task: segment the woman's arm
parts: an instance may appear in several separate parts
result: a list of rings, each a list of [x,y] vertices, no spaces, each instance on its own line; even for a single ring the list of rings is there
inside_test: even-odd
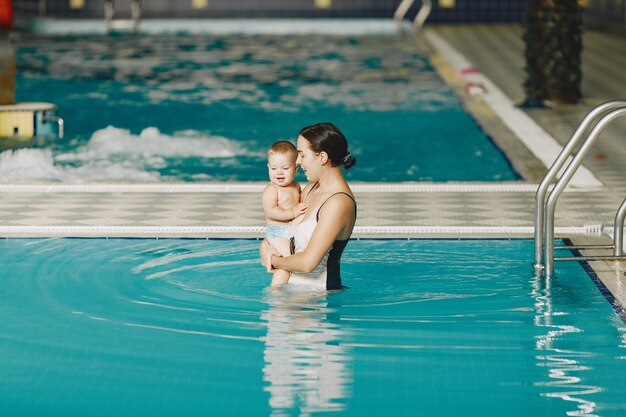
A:
[[[259,248],[261,258],[261,262],[264,267],[266,267],[268,273],[272,273],[276,270],[272,265],[271,257],[275,255],[279,256],[280,252],[275,249],[265,238],[261,244]]]
[[[287,270],[293,272],[310,272],[317,267],[324,256],[329,250],[334,242],[340,234],[346,227],[351,226],[354,218],[354,203],[348,196],[339,197],[341,196],[330,198],[320,212],[320,218],[314,230],[311,238],[305,250],[290,256],[285,257],[281,257],[280,254],[271,254],[271,264],[274,268]]]

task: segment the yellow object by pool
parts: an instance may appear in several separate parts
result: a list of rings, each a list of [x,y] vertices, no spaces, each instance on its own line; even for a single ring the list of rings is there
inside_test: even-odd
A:
[[[30,139],[36,136],[45,136],[54,135],[55,133],[53,128],[54,124],[58,124],[58,136],[63,138],[63,120],[55,115],[57,107],[50,103],[20,103],[12,105],[0,105],[0,137],[8,137],[26,140]]]
[[[314,5],[316,8],[321,9],[328,9],[332,8],[332,0],[315,0]]]
[[[0,111],[0,137],[11,137],[15,136],[27,138],[30,138],[34,136],[34,115],[32,112],[16,111],[8,112]]]

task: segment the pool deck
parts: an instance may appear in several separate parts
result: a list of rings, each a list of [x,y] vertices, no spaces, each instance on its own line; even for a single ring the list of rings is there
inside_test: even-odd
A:
[[[477,121],[509,158],[525,181],[511,183],[447,183],[353,184],[359,207],[359,215],[354,237],[458,238],[469,237],[532,237],[534,222],[534,196],[537,185],[546,171],[545,163],[546,155],[542,153],[543,135],[561,145],[566,142],[587,112],[596,105],[612,99],[626,99],[626,37],[591,31],[585,32],[583,59],[583,101],[576,105],[557,105],[551,108],[522,110],[509,106],[518,115],[503,121],[501,111],[509,107],[498,104],[508,100],[509,104],[521,101],[524,72],[522,30],[519,25],[501,24],[497,25],[444,25],[428,27],[419,43],[432,51],[433,64],[442,77],[453,87]],[[0,237],[176,237],[209,238],[232,237],[261,238],[263,233],[263,217],[260,208],[260,193],[264,183],[209,184],[38,184],[0,184]],[[612,228],[615,211],[626,195],[626,146],[621,145],[626,129],[626,117],[609,126],[584,162],[592,180],[582,180],[574,187],[567,189],[560,198],[556,214],[556,235],[589,241],[609,239],[605,232]],[[626,263],[595,262],[594,267],[621,303],[626,306],[625,276]],[[519,117],[528,119],[536,126],[530,130],[515,125]],[[534,152],[524,141],[537,138]]]

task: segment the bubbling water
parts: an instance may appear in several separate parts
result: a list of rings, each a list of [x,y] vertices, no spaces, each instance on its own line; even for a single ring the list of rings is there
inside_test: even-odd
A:
[[[8,150],[0,153],[0,177],[3,181],[24,180],[69,181],[105,180],[154,182],[165,179],[159,170],[168,166],[168,161],[190,158],[205,159],[226,159],[244,155],[248,152],[238,143],[227,138],[191,130],[182,131],[169,135],[161,132],[155,127],[144,128],[139,134],[134,134],[128,130],[111,126],[94,132],[87,142],[70,151],[54,151],[49,148],[35,148]]]

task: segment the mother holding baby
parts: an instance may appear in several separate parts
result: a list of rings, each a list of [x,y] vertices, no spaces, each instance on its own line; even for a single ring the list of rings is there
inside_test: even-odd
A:
[[[340,259],[354,228],[357,212],[354,196],[343,175],[341,165],[347,170],[357,162],[348,151],[348,143],[342,132],[331,123],[320,123],[301,129],[297,141],[297,164],[301,167],[309,182],[302,191],[300,201],[308,207],[306,212],[289,223],[293,235],[291,256],[283,256],[265,239],[260,246],[261,260],[269,273],[279,269],[291,272],[289,283],[305,285],[320,290],[333,290],[342,288],[340,272]]]

